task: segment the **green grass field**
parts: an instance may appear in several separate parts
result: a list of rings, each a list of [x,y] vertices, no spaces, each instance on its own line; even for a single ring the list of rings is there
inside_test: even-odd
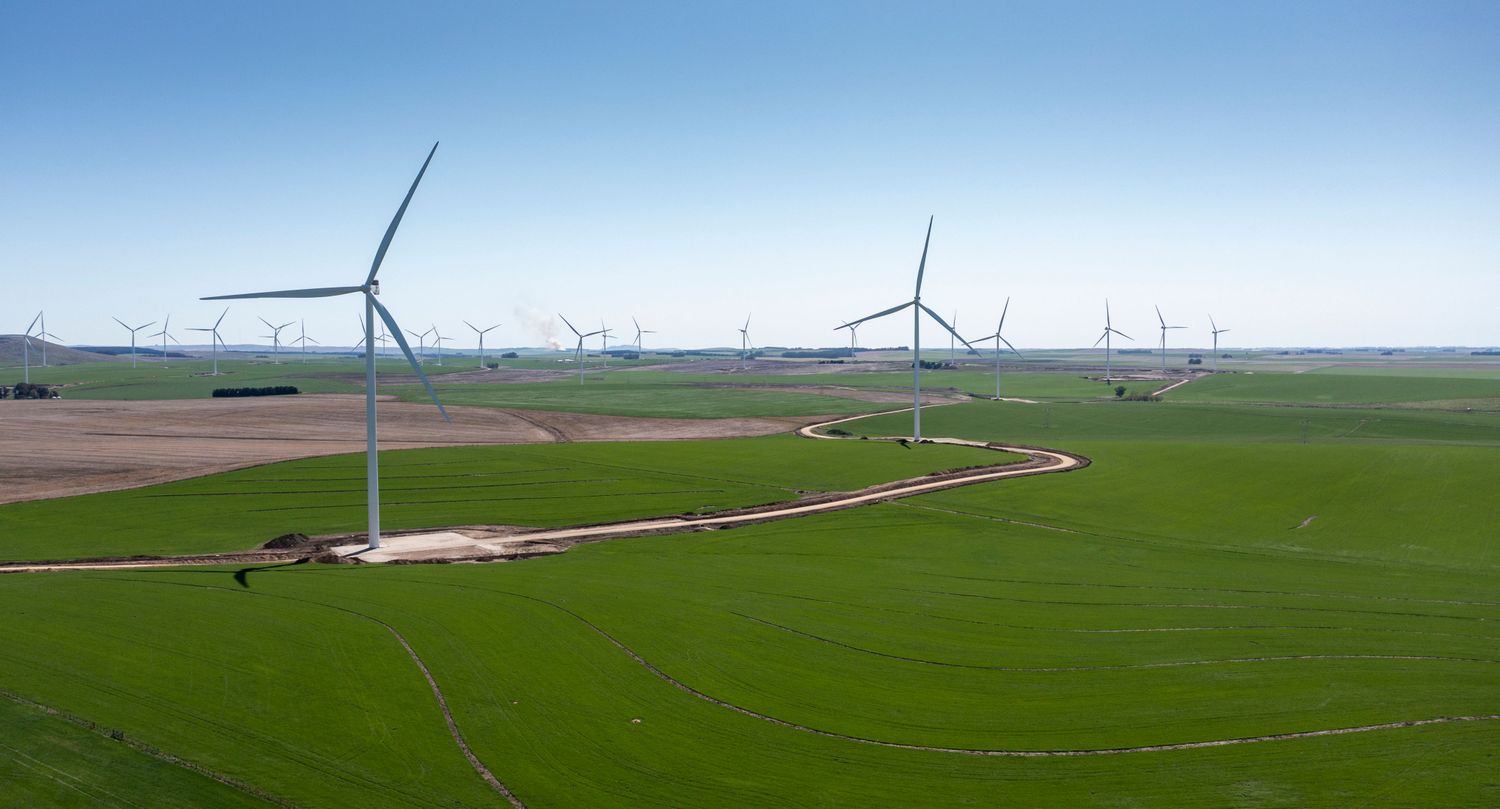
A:
[[[923,433],[1063,447],[1094,459],[1083,471],[982,484],[848,511],[729,530],[604,542],[517,564],[433,566],[264,566],[246,571],[200,568],[0,576],[0,688],[86,719],[300,806],[503,806],[449,738],[434,695],[393,630],[426,662],[473,753],[530,807],[702,806],[1485,807],[1500,804],[1500,722],[1490,719],[1192,749],[1055,757],[969,755],[934,748],[1037,752],[1184,744],[1442,718],[1500,715],[1500,558],[1491,539],[1500,520],[1500,424],[1495,413],[1199,402],[1055,402],[1033,405],[976,401],[926,410]],[[795,490],[840,489],[972,462],[977,449],[777,438],[714,442],[477,448],[389,453],[388,519],[428,525],[486,521],[554,525],[786,498]],[[282,464],[129,492],[0,508],[6,557],[23,558],[64,543],[79,555],[152,545],[174,531],[228,548],[268,532],[360,523],[357,457]],[[80,786],[130,791],[151,761],[94,735],[73,746],[38,728],[48,743],[22,749],[0,730],[0,772],[31,771],[16,750],[76,775]],[[183,771],[159,782],[178,803],[209,802],[201,776]],[[909,413],[844,424],[855,434],[906,434]],[[26,774],[41,802],[88,804],[60,794]]]
[[[1170,392],[1165,396],[1182,401],[1227,402],[1276,402],[1318,404],[1398,404],[1419,402],[1439,406],[1449,403],[1459,409],[1477,404],[1483,409],[1500,410],[1500,378],[1479,373],[1440,375],[1438,369],[1423,369],[1423,373],[1377,374],[1354,373],[1358,369],[1340,368],[1317,373],[1293,374],[1218,374],[1201,379]]]

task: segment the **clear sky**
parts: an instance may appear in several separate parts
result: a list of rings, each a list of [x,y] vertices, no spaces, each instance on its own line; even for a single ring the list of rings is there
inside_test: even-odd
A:
[[[1116,326],[1145,343],[1154,338],[1154,303],[1185,330],[1173,342],[1206,345],[1209,312],[1239,345],[1495,344],[1500,322],[1500,3],[1488,2],[883,3],[409,3],[5,3],[0,14],[0,235],[0,332],[20,332],[40,307],[65,343],[120,343],[128,338],[109,318],[207,326],[220,309],[195,299],[206,294],[360,283],[384,228],[432,141],[443,142],[382,269],[383,300],[405,326],[463,335],[461,319],[502,325],[487,345],[542,345],[551,313],[620,328],[635,314],[661,345],[731,345],[748,311],[757,344],[840,345],[831,327],[909,298],[927,216],[936,215],[924,298],[972,335],[991,331],[1005,296],[1013,296],[1006,332],[1019,347],[1091,345],[1110,297]],[[308,333],[328,344],[356,341],[358,300],[237,302],[224,325],[230,343],[264,333],[255,318],[307,320]],[[861,329],[864,345],[909,343],[909,318]]]

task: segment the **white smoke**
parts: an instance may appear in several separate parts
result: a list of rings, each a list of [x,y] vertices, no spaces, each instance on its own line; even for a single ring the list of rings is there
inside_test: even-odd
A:
[[[563,344],[558,338],[558,323],[553,315],[543,313],[530,307],[518,306],[514,310],[515,318],[525,326],[529,333],[539,339],[546,346],[555,350],[561,350],[565,348]]]

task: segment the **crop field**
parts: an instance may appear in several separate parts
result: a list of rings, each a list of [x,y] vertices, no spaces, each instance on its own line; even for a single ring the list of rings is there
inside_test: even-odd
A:
[[[1399,373],[1377,374],[1346,366],[1321,372],[1298,374],[1217,374],[1170,392],[1167,397],[1185,401],[1276,402],[1320,404],[1380,404],[1426,403],[1437,406],[1462,402],[1464,406],[1479,405],[1490,410],[1500,410],[1500,377],[1480,373],[1441,375],[1442,369],[1402,369]]]
[[[1094,463],[1080,471],[980,484],[844,511],[741,528],[579,545],[560,555],[501,565],[258,565],[0,575],[0,768],[45,802],[93,804],[151,778],[167,806],[273,799],[300,806],[503,806],[507,800],[478,767],[528,807],[709,806],[1487,807],[1500,803],[1500,551],[1493,547],[1500,503],[1500,416],[1493,412],[1320,406],[1272,384],[1259,404],[1176,396],[1218,379],[1197,380],[1156,403],[1067,399],[1075,377],[1028,381],[1018,372],[1014,394],[1043,404],[977,401],[927,409],[923,434],[1046,446],[1086,454]],[[383,453],[387,525],[421,527],[481,522],[564,525],[781,500],[997,460],[975,448],[777,437],[723,441],[450,448]],[[0,507],[0,555],[10,559],[243,548],[282,531],[329,532],[362,528],[361,457],[292,462],[124,492]],[[911,414],[887,414],[839,425],[854,435],[906,435]],[[191,771],[108,737],[114,729],[140,745],[187,759]],[[656,396],[667,384],[638,371],[596,385],[609,393],[631,375]],[[447,396],[533,386],[444,385]],[[682,402],[703,394],[711,411],[715,389],[681,385]]]
[[[211,376],[212,364],[209,360],[169,358],[165,363],[144,359],[133,369],[128,362],[91,363],[43,368],[33,367],[30,372],[33,383],[65,385],[64,394],[69,399],[158,400],[209,397],[215,388],[293,385],[307,393],[350,393],[363,391],[363,362],[352,358],[314,358],[303,364],[298,360],[287,360],[278,365],[266,360],[220,359],[220,376]],[[474,370],[466,365],[424,366],[425,373],[433,375]],[[406,365],[386,360],[380,370],[406,380],[410,377]]]

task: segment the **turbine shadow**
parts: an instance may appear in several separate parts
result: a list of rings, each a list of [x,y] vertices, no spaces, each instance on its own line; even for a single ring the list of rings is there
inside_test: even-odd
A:
[[[285,563],[255,567],[242,568],[234,572],[232,576],[235,582],[243,588],[249,589],[248,573],[263,571],[305,564],[308,560],[304,558]]]

